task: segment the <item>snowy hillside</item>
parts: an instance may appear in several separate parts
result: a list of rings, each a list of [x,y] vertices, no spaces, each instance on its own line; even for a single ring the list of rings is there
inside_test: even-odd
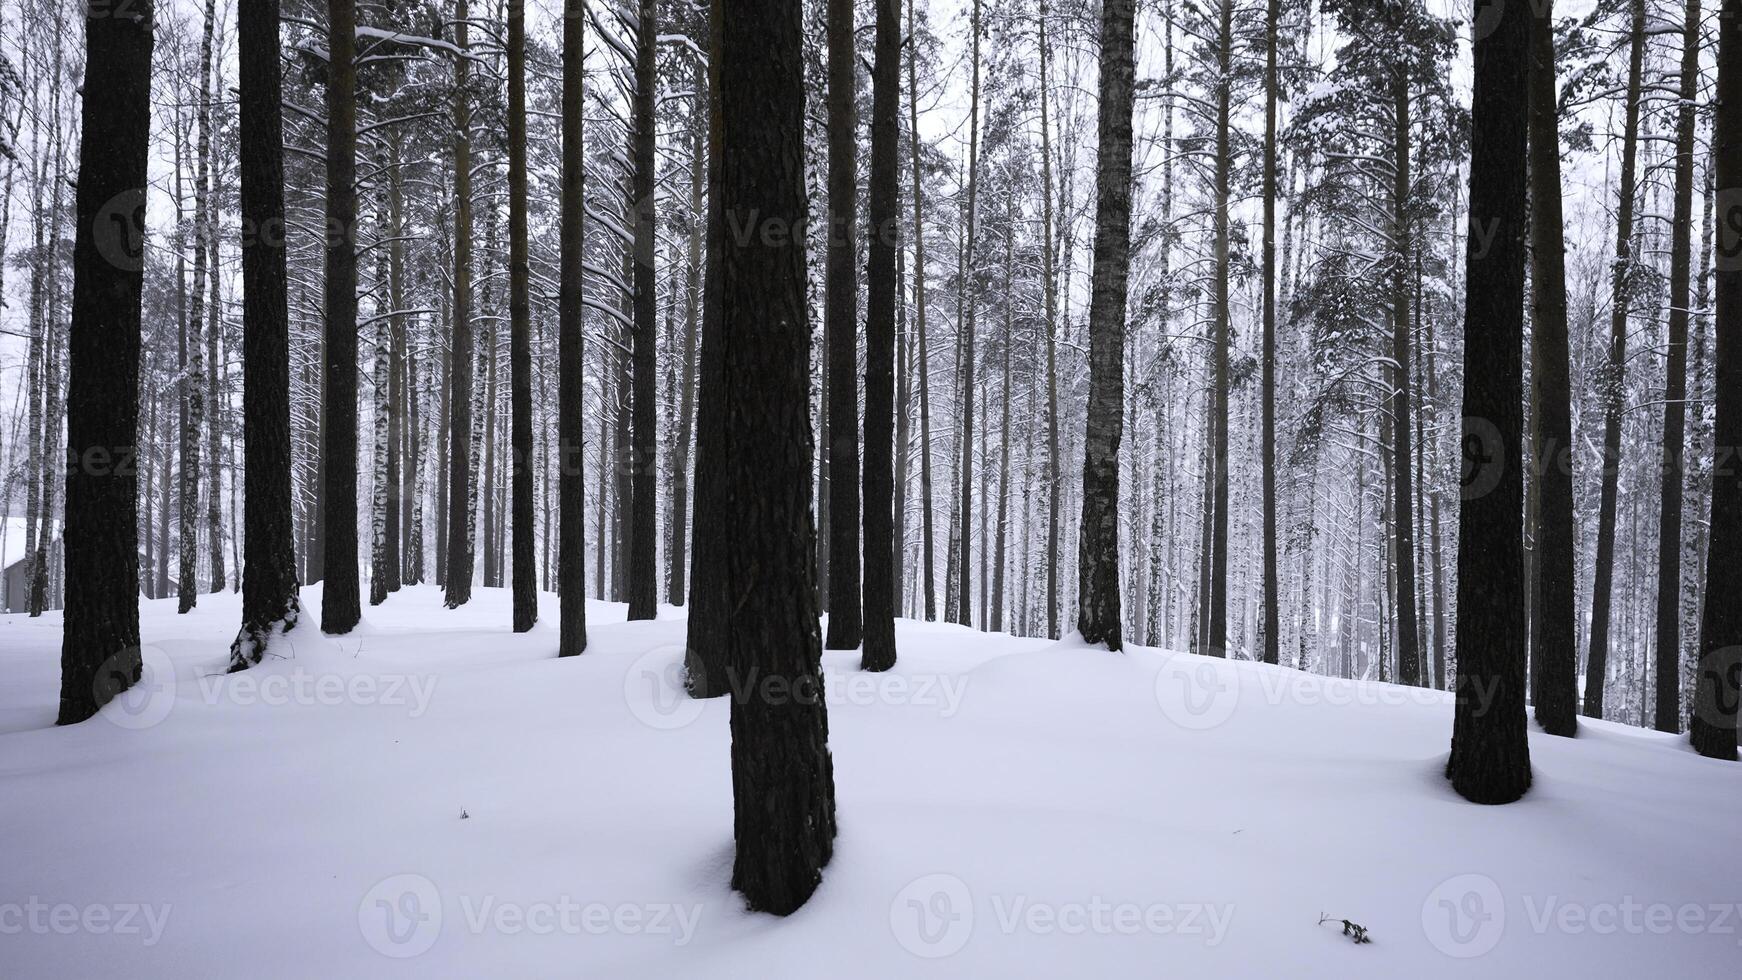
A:
[[[626,625],[619,606],[590,608],[592,646],[580,659],[555,660],[554,596],[541,597],[547,621],[527,636],[508,633],[508,593],[485,589],[462,611],[442,610],[436,590],[416,587],[369,611],[354,635],[331,641],[305,620],[257,671],[219,674],[240,611],[235,596],[203,596],[197,613],[176,617],[172,600],[143,606],[149,677],[86,724],[55,730],[60,616],[0,618],[0,977],[19,977],[1106,977],[1735,977],[1742,964],[1742,770],[1695,756],[1681,739],[1595,722],[1575,741],[1532,735],[1535,787],[1521,804],[1486,809],[1460,800],[1439,775],[1452,725],[1447,695],[1136,649],[1126,655],[902,620],[898,668],[887,676],[856,673],[856,654],[825,655],[840,834],[822,889],[790,919],[746,914],[727,884],[733,847],[727,703],[680,696],[681,619]],[[1324,915],[1363,925],[1373,942],[1358,946]]]

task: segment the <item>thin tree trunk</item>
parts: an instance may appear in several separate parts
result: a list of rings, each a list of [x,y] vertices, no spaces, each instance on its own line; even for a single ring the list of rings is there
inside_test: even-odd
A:
[[[1229,232],[1230,178],[1232,167],[1231,112],[1232,0],[1222,0],[1217,58],[1219,67],[1216,100],[1216,127],[1214,173],[1214,240],[1215,265],[1213,292],[1215,326],[1212,417],[1215,432],[1212,459],[1212,476],[1209,601],[1207,611],[1207,655],[1225,657],[1227,648],[1226,599],[1228,569],[1228,423],[1230,377],[1231,313],[1229,298],[1230,237]]]
[[[508,134],[510,210],[509,298],[510,329],[512,512],[512,615],[514,632],[529,631],[537,621],[537,571],[534,499],[531,337],[527,213],[526,109],[524,0],[508,0],[508,47],[507,56],[509,103]]]
[[[1261,377],[1261,447],[1263,547],[1263,634],[1262,660],[1273,665],[1279,662],[1279,630],[1277,558],[1277,516],[1275,468],[1275,358],[1276,304],[1275,213],[1277,190],[1277,34],[1279,27],[1279,1],[1268,0],[1266,30],[1265,95],[1265,139],[1263,153],[1263,211],[1262,256],[1263,276]]]
[[[694,73],[695,105],[692,110],[691,171],[684,349],[678,404],[678,425],[671,456],[668,598],[673,605],[682,606],[685,602],[687,565],[686,550],[688,538],[686,523],[689,517],[689,469],[694,428],[694,410],[702,296],[702,252],[706,210],[705,187],[708,112],[706,70],[699,62]]]
[[[327,236],[325,290],[325,424],[323,430],[324,487],[322,632],[333,634],[347,634],[360,620],[357,526],[357,406],[358,384],[357,277],[355,246],[357,218],[356,178],[355,17],[354,0],[329,0],[329,38],[327,182],[327,227],[335,231]]]
[[[1700,0],[1687,0],[1684,28],[1675,154],[1674,216],[1671,227],[1671,262],[1664,422],[1656,618],[1656,688],[1655,727],[1660,732],[1679,733],[1682,725],[1680,669],[1681,653],[1682,506],[1686,456],[1686,390],[1695,140],[1695,103],[1698,78]]]
[[[1620,460],[1628,318],[1634,276],[1632,246],[1636,187],[1635,180],[1645,27],[1644,0],[1631,0],[1631,52],[1627,91],[1617,219],[1616,254],[1612,269],[1611,331],[1606,361],[1598,373],[1600,390],[1605,406],[1604,440],[1597,538],[1583,713],[1590,718],[1604,718],[1604,700],[1613,588],[1615,523]]]
[[[913,39],[915,35],[915,0],[911,0],[908,6],[910,130],[913,179],[915,273],[915,315],[916,321],[919,398],[922,541],[921,566],[923,586],[923,614],[926,621],[935,621],[937,617],[936,601],[931,433],[930,386],[928,347],[926,281],[926,241],[923,208],[924,198],[922,182],[921,141],[918,122],[917,53]]]
[[[1410,361],[1411,357],[1410,277],[1413,242],[1410,209],[1412,202],[1411,156],[1411,96],[1407,71],[1399,66],[1392,79],[1393,127],[1393,182],[1392,194],[1394,249],[1392,277],[1392,391],[1390,416],[1392,433],[1392,488],[1395,531],[1395,639],[1398,655],[1398,678],[1401,684],[1420,687],[1424,682],[1420,653],[1415,560]]]
[[[1121,650],[1122,640],[1118,561],[1119,451],[1122,436],[1124,334],[1129,266],[1133,90],[1134,84],[1135,0],[1105,0],[1102,12],[1100,98],[1098,137],[1096,238],[1091,294],[1089,350],[1090,386],[1085,443],[1082,520],[1079,541],[1078,629],[1086,643],[1104,643],[1109,650]]]
[[[558,361],[558,499],[559,658],[581,654],[587,646],[585,568],[584,402],[582,384],[584,366],[582,325],[584,234],[584,184],[583,101],[585,0],[565,0],[562,30],[562,90]]]
[[[1742,446],[1742,0],[1722,0],[1719,22],[1714,149],[1717,246],[1714,264],[1716,371],[1716,409],[1712,444],[1716,447]],[[1742,577],[1742,483],[1731,470],[1728,479],[1713,479],[1705,585],[1706,593],[1699,644],[1700,657],[1691,730],[1692,747],[1706,757],[1730,760],[1737,759],[1737,704],[1742,684],[1742,604],[1718,599]]]
[[[858,288],[857,279],[857,145],[856,62],[853,0],[828,0],[828,215],[826,337],[828,476],[828,630],[825,643],[827,649],[854,649],[864,640],[861,586],[857,354]]]
[[[470,484],[473,443],[472,397],[474,346],[471,319],[471,240],[472,228],[469,78],[469,57],[456,57],[453,96],[453,123],[454,211],[452,335],[450,349],[448,485],[444,605],[454,609],[470,600],[474,567],[471,529],[472,496]],[[463,52],[469,52],[469,0],[456,0],[454,44]]]
[[[976,235],[979,140],[981,1],[973,0],[971,26],[972,67],[968,154],[966,231],[962,249],[961,283],[964,311],[961,319],[960,370],[959,522],[957,533],[956,587],[958,598],[956,623],[970,625],[971,524],[973,509],[973,474],[975,323],[977,284],[974,271]]]
[[[900,0],[876,0],[868,219],[871,234],[867,274],[866,369],[864,488],[863,670],[888,670],[896,661],[895,627],[899,584],[896,574],[894,401],[897,310],[900,286],[896,265],[900,247],[899,190]],[[831,615],[831,628],[842,610],[837,602]]]
[[[630,452],[631,487],[627,593],[629,620],[653,620],[657,612],[658,579],[656,561],[657,528],[656,341],[658,308],[656,255],[655,144],[657,5],[654,0],[639,0],[639,21],[633,109],[634,260],[633,283],[634,328],[631,389],[632,430]]]
[[[184,361],[181,388],[185,409],[181,438],[178,613],[191,612],[197,602],[198,506],[199,502],[201,438],[206,406],[203,333],[208,251],[206,247],[208,228],[211,105],[207,93],[211,66],[216,0],[206,0],[197,95],[199,100],[196,160],[195,164],[194,253],[192,289],[183,330]]]

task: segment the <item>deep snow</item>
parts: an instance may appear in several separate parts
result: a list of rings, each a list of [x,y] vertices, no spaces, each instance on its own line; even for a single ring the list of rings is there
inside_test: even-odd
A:
[[[856,653],[825,655],[840,825],[836,856],[812,902],[787,920],[745,913],[728,885],[732,846],[727,703],[688,701],[675,690],[685,625],[673,609],[656,623],[623,624],[623,606],[590,604],[591,649],[579,659],[555,660],[554,596],[540,596],[546,620],[529,635],[510,634],[507,591],[481,588],[463,610],[442,610],[437,590],[419,586],[366,611],[363,628],[336,641],[317,633],[319,588],[305,589],[306,617],[260,669],[225,678],[220,672],[240,611],[236,596],[201,596],[197,612],[178,618],[172,600],[142,603],[148,680],[87,724],[55,730],[60,616],[0,620],[0,977],[1067,977],[1734,977],[1742,974],[1742,767],[1699,759],[1678,738],[1591,722],[1577,741],[1532,734],[1536,786],[1520,804],[1488,809],[1460,801],[1439,776],[1452,724],[1449,696],[1147,650],[1123,654],[903,620],[898,668],[884,676],[858,674]],[[1365,925],[1374,942],[1355,946],[1323,914]]]

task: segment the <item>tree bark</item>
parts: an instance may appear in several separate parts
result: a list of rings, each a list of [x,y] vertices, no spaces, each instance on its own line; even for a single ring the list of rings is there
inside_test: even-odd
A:
[[[751,234],[722,252],[723,497],[733,502],[735,546],[725,550],[726,581],[738,593],[726,616],[727,659],[745,685],[730,703],[736,852],[731,883],[752,909],[785,916],[802,906],[816,888],[831,856],[836,827],[832,763],[827,744],[827,710],[822,695],[811,500],[813,453],[808,395],[810,334],[804,288],[806,273],[802,238]],[[804,95],[801,24],[799,0],[773,0],[723,17],[720,74],[724,142],[720,206],[724,213],[803,228],[807,208],[803,169]]]
[[[1228,423],[1230,377],[1231,309],[1229,298],[1230,258],[1229,218],[1231,157],[1232,14],[1233,0],[1222,0],[1219,18],[1218,71],[1214,173],[1214,234],[1215,268],[1213,290],[1215,340],[1214,349],[1212,425],[1214,429],[1209,506],[1210,534],[1208,601],[1206,612],[1207,655],[1227,656],[1226,599],[1228,568]]]
[[[1262,262],[1263,272],[1261,378],[1261,445],[1263,548],[1262,590],[1263,616],[1262,661],[1273,665],[1279,662],[1279,628],[1277,558],[1277,513],[1275,467],[1275,355],[1276,305],[1275,212],[1277,189],[1277,34],[1279,27],[1279,1],[1268,0],[1266,29],[1265,70],[1265,139],[1263,153],[1263,207]]]
[[[524,0],[508,0],[508,138],[510,209],[510,244],[509,267],[512,507],[512,615],[514,632],[529,631],[537,621],[537,571],[534,499],[531,339],[527,213],[525,38]]]
[[[1531,774],[1525,722],[1525,623],[1520,599],[1523,593],[1522,451],[1524,252],[1527,137],[1527,71],[1531,12],[1525,4],[1487,10],[1487,33],[1477,30],[1474,51],[1469,239],[1466,251],[1462,501],[1459,523],[1455,720],[1447,774],[1456,792],[1474,803],[1497,804],[1514,802],[1529,789]]]
[[[64,536],[66,575],[61,687],[57,724],[80,723],[141,678],[142,669],[138,620],[137,437],[144,222],[148,173],[153,10],[151,0],[139,0],[129,18],[91,7],[86,18],[86,65],[102,66],[104,84],[82,87],[82,131],[77,189],[67,403],[68,457]]]
[[[639,24],[635,72],[636,86],[633,108],[634,261],[633,282],[634,327],[631,388],[632,403],[630,528],[628,537],[627,586],[629,620],[653,620],[657,612],[658,577],[655,554],[657,541],[657,425],[656,352],[658,308],[656,253],[657,215],[655,193],[657,5],[654,0],[639,0]]]
[[[900,0],[876,0],[868,219],[871,233],[867,271],[866,364],[865,382],[863,655],[861,669],[888,670],[896,661],[895,619],[899,586],[896,571],[894,425],[896,323],[899,294],[896,259],[901,246],[898,193],[900,61]],[[831,614],[831,625],[842,612],[838,603]]]
[[[357,220],[356,178],[355,17],[354,0],[328,0],[329,30],[327,185],[327,239],[325,253],[325,416],[322,449],[324,464],[322,632],[333,634],[347,634],[360,620],[357,526],[357,406],[358,382],[357,279],[355,243]]]
[[[1122,638],[1118,560],[1119,450],[1122,436],[1124,334],[1129,266],[1133,90],[1134,86],[1135,0],[1105,0],[1102,13],[1096,232],[1089,323],[1089,391],[1083,476],[1083,506],[1079,540],[1078,630],[1086,643],[1104,643],[1109,650],[1121,650]]]
[[[857,151],[856,54],[853,0],[828,0],[828,218],[826,332],[827,361],[828,515],[827,649],[854,649],[864,640],[861,585],[857,353],[858,290],[857,277]]]
[[[908,6],[908,71],[910,110],[910,146],[912,155],[915,265],[915,310],[919,392],[922,549],[920,559],[923,588],[923,614],[926,621],[935,621],[937,617],[936,603],[930,393],[926,288],[926,242],[924,221],[921,150],[921,141],[918,124],[917,53],[914,39],[916,35],[915,2],[911,0]]]
[[[558,531],[559,657],[575,656],[586,650],[585,517],[583,388],[584,357],[582,328],[584,235],[584,182],[583,101],[585,0],[565,0],[562,27],[562,91],[558,355]]]
[[[1716,409],[1712,444],[1716,447],[1742,447],[1742,0],[1722,0],[1719,22],[1714,149],[1717,244],[1714,267],[1716,370]],[[1707,594],[1701,621],[1700,657],[1691,727],[1692,747],[1707,757],[1730,760],[1737,759],[1737,703],[1742,689],[1742,604],[1718,599],[1742,577],[1742,482],[1732,458],[1726,471],[1714,467],[1705,583]]]
[[[453,99],[454,234],[453,251],[453,291],[449,414],[448,493],[444,602],[451,609],[469,602],[475,565],[471,531],[473,427],[472,406],[474,344],[471,317],[471,238],[472,230],[469,65],[468,57],[456,57]],[[469,52],[469,0],[456,0],[454,44],[463,52]]]
[[[1534,308],[1531,376],[1535,386],[1536,443],[1528,454],[1537,475],[1541,517],[1536,528],[1537,584],[1531,619],[1531,678],[1536,721],[1550,734],[1571,737],[1577,735],[1577,665],[1575,607],[1576,550],[1572,470],[1571,397],[1559,136],[1551,5],[1546,4],[1531,24],[1529,163]]]
[[[1700,0],[1687,0],[1684,28],[1675,152],[1674,216],[1671,227],[1671,262],[1661,483],[1656,621],[1656,684],[1655,727],[1660,732],[1680,733],[1682,725],[1680,669],[1681,653],[1682,506],[1686,456],[1686,398],[1695,140],[1695,103],[1698,78]]]

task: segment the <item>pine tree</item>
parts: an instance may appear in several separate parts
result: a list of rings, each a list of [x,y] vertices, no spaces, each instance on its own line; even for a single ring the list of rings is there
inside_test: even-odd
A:
[[[1716,447],[1742,446],[1742,0],[1723,0],[1720,8],[1714,144],[1714,179],[1717,237],[1715,268],[1716,413],[1711,444]],[[1706,592],[1699,643],[1700,656],[1690,739],[1695,750],[1710,758],[1737,759],[1737,703],[1742,694],[1742,605],[1721,599],[1742,575],[1742,484],[1732,462],[1729,474],[1714,473],[1705,582]]]
[[[579,656],[587,647],[585,561],[584,406],[582,384],[584,358],[582,329],[584,236],[584,180],[583,101],[585,0],[565,0],[562,27],[562,82],[559,323],[558,328],[558,530],[559,656]]]
[[[446,540],[444,602],[448,608],[457,608],[470,600],[475,563],[473,544],[473,486],[475,443],[472,404],[474,386],[472,304],[471,107],[469,97],[469,56],[456,57],[452,104],[454,204],[452,333],[451,337],[447,419],[448,431]],[[456,47],[469,54],[469,0],[457,0],[454,26]]]
[[[876,0],[871,133],[871,168],[868,217],[870,232],[867,290],[864,488],[864,648],[860,667],[869,670],[888,670],[897,659],[894,623],[900,585],[896,574],[895,489],[895,449],[893,431],[897,308],[900,290],[895,261],[900,248],[898,172],[899,138],[900,0]],[[837,604],[831,620],[841,612]]]
[[[803,170],[804,94],[800,0],[774,0],[718,18],[721,118],[719,209],[726,214],[756,217],[750,234],[721,251],[720,401],[702,405],[703,416],[717,412],[724,418],[720,457],[722,498],[733,502],[734,546],[722,551],[726,582],[756,582],[725,613],[726,660],[745,687],[731,699],[731,743],[736,849],[731,883],[752,909],[786,916],[803,905],[815,889],[830,859],[836,830],[833,777],[821,673],[810,496],[814,450],[807,393],[810,367],[803,240],[790,232],[805,225],[808,210]]]
[[[655,563],[657,471],[656,454],[656,342],[657,320],[655,169],[656,42],[658,29],[655,0],[640,0],[632,131],[634,165],[633,178],[633,331],[631,369],[630,515],[627,594],[629,620],[654,619],[657,609],[657,576]]]
[[[852,649],[860,646],[863,636],[860,560],[859,425],[857,353],[858,293],[857,266],[857,168],[856,53],[853,0],[828,0],[828,212],[826,325],[828,514],[827,649]]]
[[[1535,390],[1530,459],[1537,468],[1541,517],[1535,528],[1537,581],[1531,619],[1532,692],[1537,722],[1550,734],[1573,737],[1577,730],[1574,504],[1572,470],[1570,364],[1560,166],[1559,114],[1555,78],[1552,6],[1548,4],[1532,20],[1531,32],[1529,152],[1533,305],[1531,375]]]
[[[1515,801],[1527,791],[1531,778],[1524,704],[1526,625],[1520,600],[1523,592],[1522,424],[1525,194],[1527,161],[1527,74],[1531,12],[1524,4],[1486,10],[1474,43],[1469,239],[1466,252],[1462,504],[1459,522],[1455,720],[1447,775],[1458,794],[1475,803],[1498,804]]]
[[[134,16],[87,16],[86,65],[102,67],[104,84],[83,86],[73,268],[74,284],[68,351],[67,448],[65,535],[66,587],[58,724],[80,723],[140,679],[142,668],[138,619],[137,470],[141,304],[151,104],[150,87],[154,24],[152,0],[139,0],[130,8]]]
[[[527,204],[525,37],[524,0],[508,0],[508,134],[510,206],[510,340],[512,476],[512,562],[513,630],[520,633],[531,629],[538,619],[534,518],[532,384]]]
[[[322,631],[331,634],[347,634],[360,620],[357,526],[357,448],[358,341],[355,231],[357,224],[356,164],[355,0],[328,0],[329,62],[327,80],[328,119],[325,272],[325,420],[322,433],[323,483],[323,566]]]
[[[1118,561],[1119,451],[1122,436],[1124,389],[1124,333],[1129,265],[1135,10],[1135,0],[1104,0],[1102,16],[1095,253],[1089,321],[1090,386],[1083,475],[1083,507],[1079,546],[1079,631],[1087,643],[1105,643],[1109,650],[1121,650],[1122,638]]]

